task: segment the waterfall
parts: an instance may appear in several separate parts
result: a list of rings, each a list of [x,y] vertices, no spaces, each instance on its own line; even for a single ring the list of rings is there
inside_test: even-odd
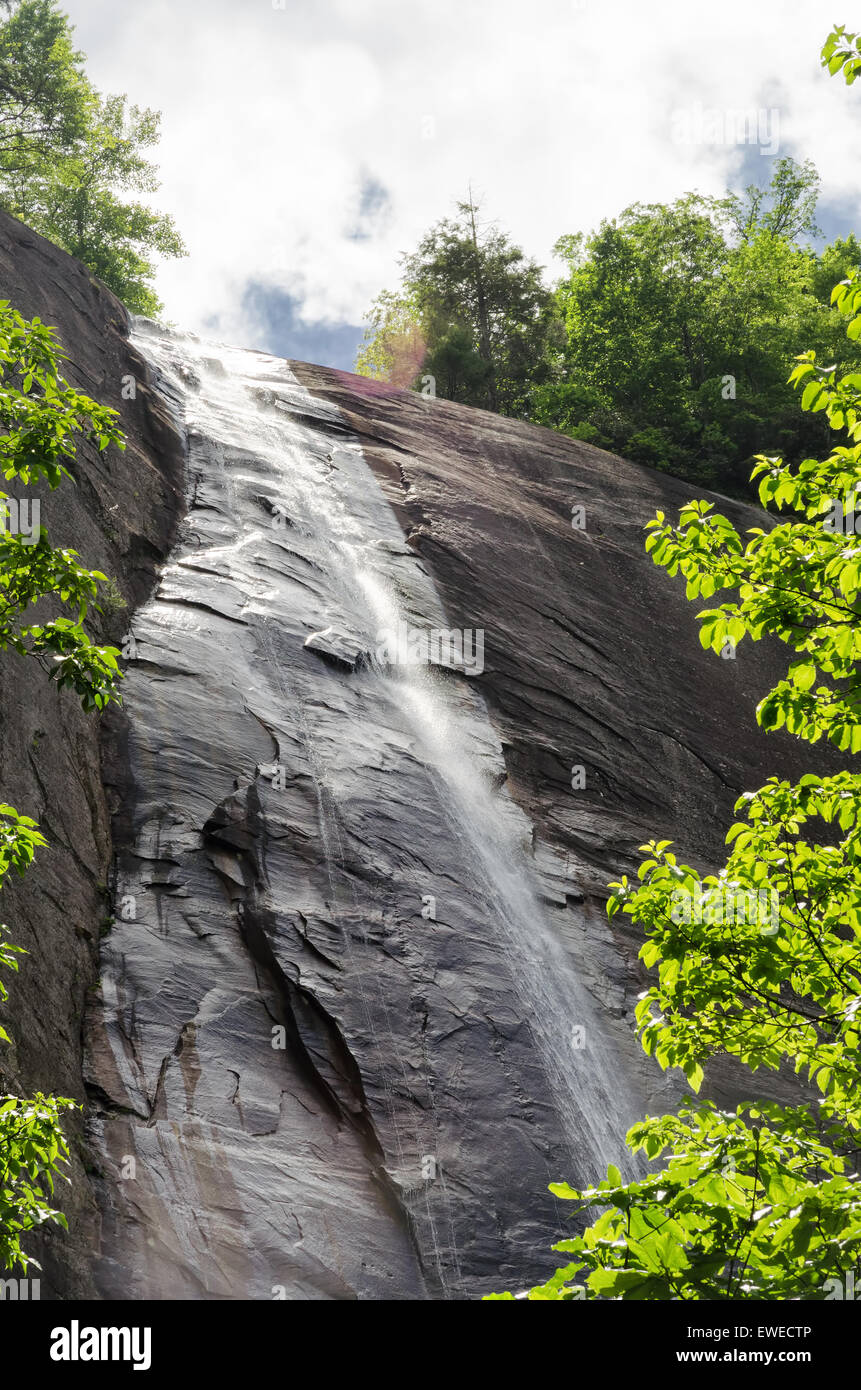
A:
[[[108,1168],[137,1153],[143,1166],[142,1197],[107,1193],[106,1283],[123,1261],[116,1248],[138,1226],[145,1246],[137,1291],[168,1283],[175,1296],[269,1296],[279,1286],[310,1296],[378,1296],[416,1254],[412,1283],[393,1296],[454,1295],[499,1286],[488,1269],[468,1272],[476,1222],[496,1219],[501,1255],[510,1257],[523,1191],[555,1179],[597,1181],[610,1161],[624,1164],[623,1132],[638,1113],[599,1011],[557,936],[532,856],[532,826],[506,790],[502,748],[467,663],[431,664],[403,636],[451,631],[438,591],[404,535],[356,439],[335,407],[311,395],[279,358],[207,342],[138,320],[133,339],[188,437],[190,509],[156,594],[133,624],[125,704],[129,730],[130,843],[118,862],[118,902],[132,901],[103,945],[101,1013],[94,1029],[93,1082],[109,1101],[96,1135]],[[350,1174],[343,1210],[305,1160],[285,1169],[290,1145],[310,1147]],[[332,1212],[385,1253],[360,1262],[340,1249]],[[263,1037],[261,1018],[288,1029],[291,1046],[280,1052]],[[313,1143],[299,1110],[285,1115],[285,1094],[315,1116]],[[511,1211],[492,1192],[502,1183],[510,1188]]]

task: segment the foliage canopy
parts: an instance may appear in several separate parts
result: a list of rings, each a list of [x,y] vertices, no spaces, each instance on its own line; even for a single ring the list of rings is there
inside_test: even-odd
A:
[[[402,258],[402,286],[398,292],[384,292],[371,308],[365,343],[358,356],[357,370],[408,385],[421,372],[435,378],[438,393],[446,398],[514,415],[523,415],[535,380],[541,378],[546,343],[553,321],[550,292],[542,285],[541,270],[495,226],[481,224],[480,207],[471,197],[457,204],[457,217],[440,221],[423,237],[416,251]]]
[[[52,548],[44,526],[36,536],[24,537],[12,526],[9,494],[0,491],[0,646],[45,662],[53,679],[74,689],[86,709],[99,709],[118,697],[118,650],[94,644],[83,627],[91,607],[98,608],[98,587],[106,576],[83,567],[75,550]],[[60,374],[64,355],[51,329],[36,319],[28,322],[5,301],[0,301],[0,468],[6,481],[25,488],[44,481],[53,490],[72,477],[68,467],[82,438],[101,450],[124,444],[115,413],[72,388]],[[70,1152],[61,1126],[61,1112],[74,1107],[73,1101],[39,1094],[27,1101],[12,1095],[0,1096],[0,1267],[26,1269],[32,1260],[21,1247],[22,1237],[48,1220],[66,1225],[65,1217],[50,1205],[55,1176],[62,1173]],[[46,842],[33,819],[4,804],[0,805],[0,889],[11,870],[22,876]],[[0,924],[0,969],[17,970],[22,950],[8,939],[8,927]],[[30,609],[41,601],[60,609],[60,616],[33,622]],[[7,988],[0,980],[0,1003],[7,998]],[[0,1026],[0,1042],[10,1039]]]
[[[6,18],[0,18],[0,205],[82,261],[112,289],[132,311],[154,315],[162,308],[151,286],[154,269],[151,253],[173,258],[186,253],[172,219],[127,195],[157,191],[157,171],[144,152],[158,141],[160,115],[153,111],[128,105],[125,96],[100,97],[85,75],[83,55],[73,47],[71,24],[52,0],[0,0]]]

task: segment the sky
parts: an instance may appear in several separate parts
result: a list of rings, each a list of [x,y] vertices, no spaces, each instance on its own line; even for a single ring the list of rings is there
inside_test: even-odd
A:
[[[561,234],[589,230],[635,201],[665,202],[693,189],[709,194],[768,180],[776,157],[813,158],[823,180],[819,222],[830,237],[861,226],[857,157],[861,132],[861,84],[851,89],[819,68],[818,52],[835,19],[853,28],[852,8],[814,0],[420,0],[64,0],[91,79],[102,92],[127,92],[133,102],[162,111],[162,138],[155,154],[163,183],[152,203],[174,216],[190,255],[159,266],[157,285],[168,319],[191,331],[297,358],[350,369],[372,298],[398,283],[398,259],[472,187],[493,219],[554,277],[561,272],[551,248]]]

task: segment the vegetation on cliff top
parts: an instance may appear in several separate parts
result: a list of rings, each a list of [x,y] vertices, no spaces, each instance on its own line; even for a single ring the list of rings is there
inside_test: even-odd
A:
[[[159,140],[159,113],[128,104],[126,96],[101,96],[85,76],[83,55],[74,48],[72,26],[53,0],[0,0],[0,61],[0,206],[79,259],[107,284],[132,311],[154,316],[162,307],[151,285],[155,269],[153,253],[170,258],[186,254],[172,218],[128,196],[158,190],[157,172],[144,153]]]
[[[633,205],[590,235],[563,235],[553,248],[567,269],[551,292],[543,283],[541,270],[494,225],[484,223],[473,197],[428,232],[414,252],[403,257],[401,286],[380,296],[369,311],[366,338],[355,365],[364,374],[545,425],[684,478],[731,493],[745,493],[752,459],[761,451],[779,451],[791,464],[828,447],[828,426],[821,414],[799,416],[786,380],[795,355],[805,346],[847,369],[858,355],[829,299],[832,285],[861,265],[861,245],[853,233],[816,251],[812,247],[819,180],[814,166],[787,158],[777,159],[769,185],[715,199],[690,193],[670,204]]]

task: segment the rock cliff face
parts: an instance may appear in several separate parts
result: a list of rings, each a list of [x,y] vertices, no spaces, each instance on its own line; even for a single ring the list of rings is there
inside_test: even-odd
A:
[[[31,1093],[39,1089],[85,1101],[81,1056],[83,1015],[87,992],[96,984],[99,935],[112,911],[110,815],[101,781],[98,721],[84,715],[70,694],[59,692],[36,663],[0,652],[0,797],[38,820],[49,842],[28,879],[6,883],[2,914],[13,940],[27,949],[2,1015],[15,1047],[0,1049],[0,1089]],[[129,446],[104,458],[84,444],[73,467],[77,483],[53,494],[30,489],[41,498],[42,518],[54,542],[77,549],[87,563],[113,577],[130,612],[148,596],[157,566],[166,558],[183,507],[184,465],[179,436],[160,399],[147,390],[145,365],[129,342],[125,308],[77,262],[6,214],[0,214],[0,294],[24,315],[57,326],[68,357],[67,376],[73,384],[120,411]],[[72,1188],[60,1183],[57,1197],[67,1205],[71,1236],[55,1231],[37,1244],[43,1264],[42,1295],[93,1293],[91,1257],[95,1212],[85,1171],[86,1155],[76,1134]],[[102,637],[116,642],[128,625],[128,613],[114,607],[101,626]],[[123,379],[141,383],[134,400],[123,398]]]
[[[687,499],[688,487],[553,433],[315,367],[207,345],[142,324],[130,332],[123,309],[74,262],[10,219],[0,221],[2,296],[59,327],[75,382],[122,412],[130,448],[107,463],[81,453],[78,492],[46,499],[46,524],[117,580],[130,609],[108,616],[105,631],[128,650],[123,712],[103,719],[100,771],[97,725],[20,661],[0,663],[3,796],[41,821],[52,846],[5,903],[13,937],[31,950],[6,1009],[17,1050],[2,1059],[4,1084],[87,1097],[87,1139],[76,1148],[70,1235],[42,1242],[50,1292],[112,1298],[461,1298],[542,1276],[563,1219],[546,1185],[561,1177],[588,1180],[621,1155],[620,1133],[639,1112],[673,1100],[673,1085],[644,1061],[631,1035],[639,943],[606,923],[603,887],[652,833],[679,840],[694,863],[715,864],[734,797],[772,772],[800,770],[794,741],[757,734],[752,709],[775,673],[764,645],[725,662],[699,649],[691,606],[642,551],[644,520]],[[716,1094],[734,1090],[733,1077],[717,1072]]]

